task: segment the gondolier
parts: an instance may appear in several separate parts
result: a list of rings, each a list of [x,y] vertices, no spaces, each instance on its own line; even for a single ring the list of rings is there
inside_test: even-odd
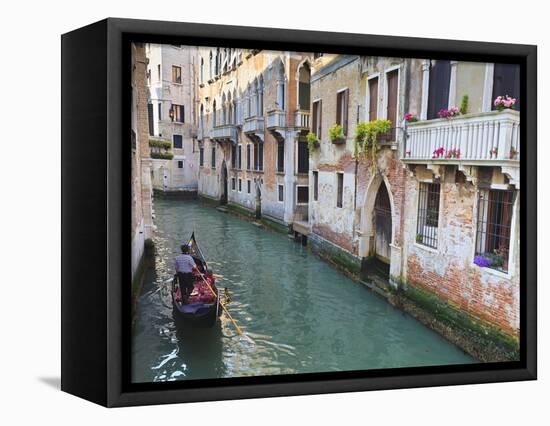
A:
[[[182,299],[185,301],[193,291],[194,283],[194,277],[193,273],[197,268],[194,259],[189,253],[189,246],[185,243],[181,248],[182,253],[175,258],[175,267]]]

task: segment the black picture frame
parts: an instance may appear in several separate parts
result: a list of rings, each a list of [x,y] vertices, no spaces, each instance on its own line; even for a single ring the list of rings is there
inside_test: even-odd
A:
[[[525,45],[368,35],[109,18],[63,35],[62,46],[62,390],[102,405],[111,407],[137,405],[371,390],[526,380],[536,380],[537,324],[537,212],[536,196],[537,184],[537,46]],[[285,50],[357,53],[372,55],[499,62],[520,64],[522,79],[521,139],[528,142],[521,145],[521,179],[524,190],[521,199],[520,362],[406,368],[364,371],[163,383],[131,384],[129,380],[129,362],[130,202],[129,119],[130,97],[130,42],[153,42]]]

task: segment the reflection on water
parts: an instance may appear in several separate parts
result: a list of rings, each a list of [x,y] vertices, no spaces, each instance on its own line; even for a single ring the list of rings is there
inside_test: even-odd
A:
[[[134,382],[141,382],[368,369],[379,368],[468,363],[475,361],[435,333],[393,307],[364,287],[355,283],[311,254],[307,249],[283,236],[259,228],[252,224],[193,201],[167,200],[155,200],[157,231],[155,237],[157,254],[155,270],[147,270],[143,292],[138,302],[136,323],[133,332],[133,355],[132,376]],[[245,332],[252,337],[253,343],[237,335],[230,321],[225,317],[213,328],[197,329],[174,323],[168,281],[173,272],[173,259],[192,231],[216,275],[218,288],[228,287],[232,297],[228,309]]]

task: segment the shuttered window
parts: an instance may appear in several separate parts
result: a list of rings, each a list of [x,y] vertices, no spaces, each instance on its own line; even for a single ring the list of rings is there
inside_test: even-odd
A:
[[[429,83],[428,104],[427,119],[431,119],[440,118],[437,114],[441,109],[448,109],[451,67],[450,61],[446,60],[439,60],[435,61],[432,61],[429,74]]]
[[[173,115],[172,120],[176,122],[183,123],[184,123],[184,106],[182,105],[173,104],[172,107],[172,111]]]
[[[235,169],[237,168],[237,147],[236,145],[232,145],[231,150],[231,154],[232,168]]]
[[[313,199],[314,201],[318,201],[318,171],[313,171]]]
[[[337,173],[337,198],[336,205],[338,208],[342,208],[343,204],[343,177],[344,177],[343,173]]]
[[[284,189],[283,185],[278,185],[278,201],[283,202],[284,200]]]
[[[284,172],[284,142],[279,141],[278,143],[277,141],[277,171],[281,173]]]
[[[312,109],[312,132],[316,135],[319,140],[322,136],[322,100],[317,101],[313,102]]]
[[[392,122],[392,127],[395,127],[397,122],[397,113],[398,91],[398,70],[394,70],[386,74],[387,84],[387,103],[386,118]]]
[[[349,89],[347,89],[337,93],[337,110],[336,123],[342,126],[344,135],[348,135],[348,116],[349,94]]]
[[[177,66],[172,66],[172,82],[174,83],[181,84],[182,80],[181,69],[181,67]]]
[[[239,171],[242,167],[242,145],[239,145],[238,148],[237,160],[238,162],[237,164]]]
[[[199,149],[199,163],[200,167],[203,167],[204,165],[204,149],[205,148],[201,147]]]
[[[298,157],[297,172],[305,174],[309,172],[309,153],[308,146],[307,142],[298,142]]]
[[[369,113],[368,120],[373,121],[377,119],[378,115],[378,91],[379,81],[378,77],[368,80],[369,104]]]
[[[215,168],[216,164],[216,149],[217,148],[213,147],[211,149],[211,167],[214,168]]]
[[[246,146],[246,169],[249,170],[250,170],[251,166],[251,155],[250,157],[251,151],[250,152],[251,146],[252,145],[248,144]]]
[[[148,105],[148,119],[149,135],[152,136],[154,135],[154,126],[153,109],[153,105],[154,104],[150,103]]]
[[[173,147],[176,149],[181,149],[183,148],[182,139],[182,135],[175,135],[177,134],[173,135]]]
[[[309,198],[309,187],[305,186],[297,186],[297,204],[308,204]]]
[[[514,106],[514,110],[520,110],[520,66],[515,64],[495,64],[494,67],[493,88],[492,101],[499,96],[503,96],[507,95],[513,98],[516,98],[516,102]],[[492,102],[492,109],[496,109],[496,108]]]

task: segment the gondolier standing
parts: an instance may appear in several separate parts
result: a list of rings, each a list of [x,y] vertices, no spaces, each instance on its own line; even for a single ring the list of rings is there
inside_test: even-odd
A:
[[[192,292],[194,285],[193,271],[196,270],[196,265],[194,259],[189,253],[189,246],[185,243],[181,248],[182,253],[175,258],[175,268],[179,283],[182,300],[185,301]]]

